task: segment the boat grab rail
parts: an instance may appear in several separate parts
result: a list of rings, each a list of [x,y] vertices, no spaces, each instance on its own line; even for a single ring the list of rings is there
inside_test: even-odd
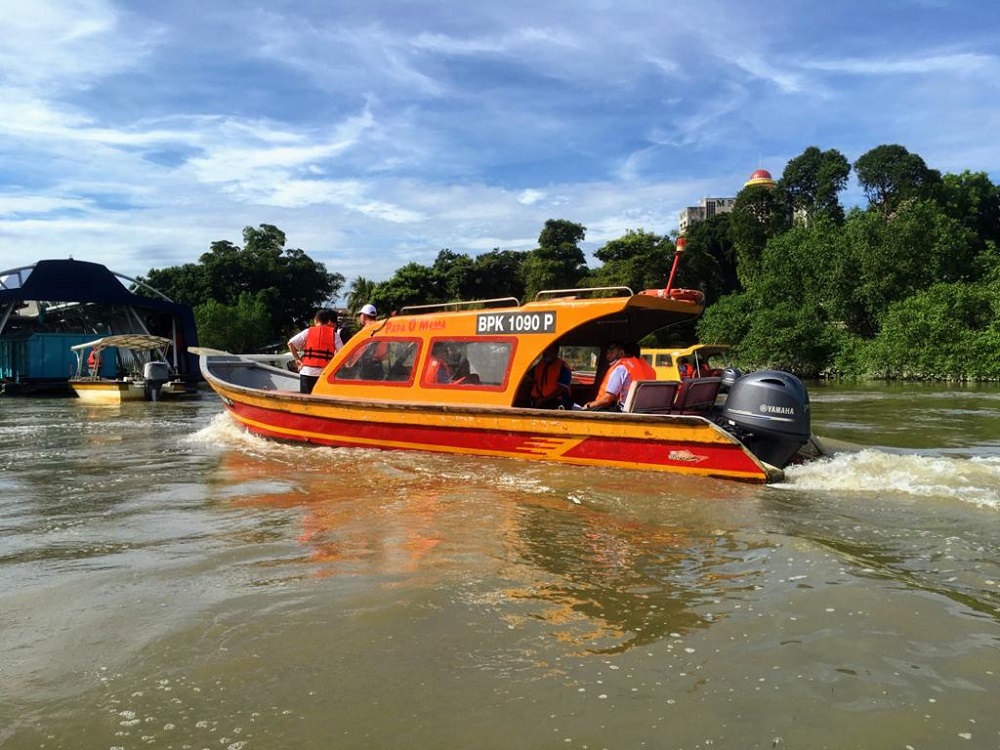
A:
[[[520,306],[520,301],[514,297],[506,297],[482,300],[455,301],[440,303],[433,303],[421,305],[410,305],[402,307],[398,312],[399,315],[408,314],[422,314],[432,312],[446,311],[450,309],[465,308],[478,305],[484,307],[511,306],[516,307]]]
[[[597,287],[575,288],[548,290],[542,290],[536,293],[535,301],[540,301],[544,299],[551,299],[559,297],[572,296],[575,298],[595,296],[594,292],[618,292],[618,294],[607,296],[634,296],[633,290],[626,286],[608,286],[606,287]]]

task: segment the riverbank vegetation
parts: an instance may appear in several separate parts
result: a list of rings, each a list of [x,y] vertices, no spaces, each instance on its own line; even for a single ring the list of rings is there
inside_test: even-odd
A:
[[[735,361],[745,368],[778,367],[807,377],[828,376],[904,379],[1000,380],[1000,190],[985,173],[941,174],[903,146],[883,144],[850,163],[840,152],[811,147],[789,162],[774,186],[747,186],[737,196],[733,211],[691,225],[675,286],[700,289],[706,296],[706,311],[696,325],[668,332],[642,343],[647,346],[678,344],[698,340],[732,344]],[[507,297],[530,300],[539,289],[616,286],[640,290],[666,286],[677,238],[636,229],[603,245],[593,253],[600,265],[589,268],[582,247],[587,228],[571,221],[551,218],[542,228],[536,248],[523,252],[497,249],[474,256],[443,249],[432,264],[407,263],[385,282],[356,277],[346,291],[347,306],[352,312],[369,301],[385,312],[412,304]],[[238,351],[259,350],[307,324],[315,308],[338,298],[346,280],[298,250],[284,249],[285,235],[274,226],[245,229],[243,248],[219,240],[197,263],[150,272],[147,281],[175,300],[193,305],[203,344]],[[852,172],[868,203],[846,211],[839,201]]]

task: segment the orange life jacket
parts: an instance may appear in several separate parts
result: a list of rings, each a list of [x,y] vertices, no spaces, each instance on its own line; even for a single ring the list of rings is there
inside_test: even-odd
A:
[[[434,356],[429,360],[424,382],[427,383],[446,383],[451,381],[451,370],[445,359]]]
[[[531,397],[536,400],[550,398],[558,393],[560,389],[559,378],[563,368],[568,366],[563,360],[557,357],[550,362],[543,360],[539,361],[532,371],[532,382]]]
[[[653,380],[657,379],[657,374],[651,364],[641,357],[630,357],[626,360],[633,363],[633,367],[630,371],[632,381]]]
[[[611,374],[620,363],[628,371],[629,382],[643,380],[656,380],[656,374],[652,367],[640,357],[622,357],[612,363],[605,375],[598,393],[602,394],[607,392],[607,387]],[[623,405],[627,395],[628,383],[617,396],[619,406]]]
[[[309,328],[307,333],[305,345],[302,350],[301,361],[304,366],[324,368],[336,352],[336,328],[326,325],[316,325]]]

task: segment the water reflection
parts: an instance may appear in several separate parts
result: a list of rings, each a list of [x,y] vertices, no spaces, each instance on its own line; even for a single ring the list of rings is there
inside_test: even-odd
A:
[[[558,488],[562,482],[535,483],[530,472],[515,476],[507,465],[483,465],[407,455],[322,449],[301,454],[292,466],[235,452],[223,457],[218,484],[228,507],[253,509],[258,524],[254,534],[283,536],[299,547],[281,559],[296,566],[289,574],[326,578],[363,576],[375,586],[460,587],[467,581],[481,581],[478,592],[468,594],[484,606],[493,606],[509,629],[538,629],[583,653],[617,653],[706,627],[719,618],[719,601],[753,588],[768,547],[739,540],[731,533],[674,522],[640,520],[567,501]],[[618,485],[617,498],[597,474],[589,479],[608,504],[633,500],[638,509],[659,499]],[[577,471],[571,479],[575,488],[588,479]],[[646,491],[658,497],[664,490],[656,488]],[[552,481],[552,467],[544,467],[545,475]]]
[[[512,600],[533,603],[526,615],[546,623],[553,635],[589,653],[617,653],[709,625],[713,619],[697,610],[710,599],[714,581],[713,567],[722,562],[726,539],[696,539],[682,529],[623,522],[617,518],[585,509],[555,511],[548,507],[524,506],[517,527],[509,532],[508,543],[518,554],[518,567],[512,576],[522,580],[504,592]]]

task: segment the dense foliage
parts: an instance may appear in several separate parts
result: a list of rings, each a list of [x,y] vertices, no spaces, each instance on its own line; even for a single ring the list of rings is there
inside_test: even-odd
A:
[[[806,211],[812,199],[797,200],[792,192],[781,195],[791,181],[787,172],[778,183],[774,204],[786,201],[793,210],[787,230],[761,230],[737,254],[741,288],[711,304],[698,324],[700,339],[730,342],[741,365],[785,367],[806,376],[829,375],[886,378],[981,380],[1000,378],[1000,254],[1000,189],[984,174],[941,175],[901,146],[881,146],[860,157],[853,166],[870,202],[866,209],[855,208],[844,216],[826,201],[822,210]],[[737,204],[732,225],[760,225],[758,210],[740,218]],[[827,171],[839,180],[844,172],[831,167]],[[788,164],[800,170],[803,162],[794,160]],[[735,246],[741,240],[734,231],[731,236]]]
[[[285,233],[272,225],[262,224],[259,228],[247,227],[243,231],[244,248],[223,240],[213,242],[208,252],[200,256],[198,265],[191,263],[159,270],[151,269],[144,280],[173,300],[193,307],[202,345],[238,352],[258,351],[285,341],[291,333],[307,325],[318,307],[327,305],[338,296],[345,279],[340,273],[328,273],[323,264],[313,261],[300,249],[285,249]]]
[[[810,147],[790,161],[774,187],[753,185],[739,192],[732,213],[715,215],[688,228],[686,251],[674,285],[704,291],[708,305],[696,328],[664,332],[641,343],[646,346],[687,343],[694,339],[732,344],[736,363],[747,368],[778,367],[809,377],[824,376],[1000,380],[1000,190],[985,173],[941,174],[900,145],[879,145],[853,163],[854,174],[868,199],[868,206],[845,211],[839,200],[853,167],[839,151]],[[410,262],[381,283],[357,277],[345,297],[351,314],[370,301],[385,315],[409,305],[511,297],[528,300],[542,289],[625,286],[635,290],[664,287],[675,255],[675,238],[637,229],[606,243],[593,254],[601,265],[589,269],[581,247],[587,228],[571,221],[550,219],[542,229],[535,249],[524,252],[495,250],[472,257],[443,248],[431,266]],[[150,272],[147,281],[174,299],[193,304],[204,344],[247,352],[281,340],[309,320],[315,308],[337,297],[345,280],[298,250],[284,250],[285,234],[271,225],[245,229],[243,249],[219,240],[197,263]]]

